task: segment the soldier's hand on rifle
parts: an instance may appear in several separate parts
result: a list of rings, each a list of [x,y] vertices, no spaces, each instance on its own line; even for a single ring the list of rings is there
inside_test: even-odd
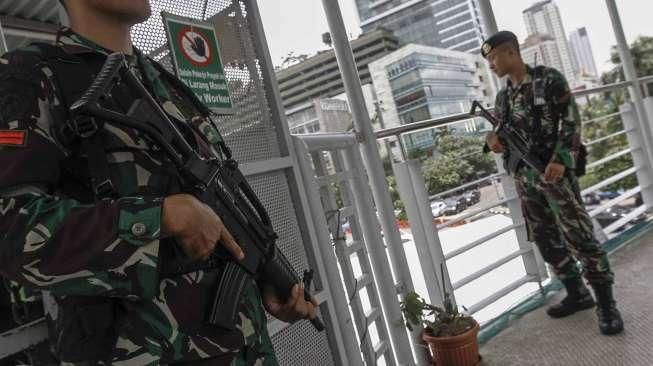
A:
[[[565,170],[565,166],[562,164],[551,162],[546,166],[544,176],[544,181],[547,183],[554,183],[558,181],[563,177]]]
[[[164,236],[175,236],[185,253],[193,259],[198,260],[207,259],[217,245],[221,245],[236,258],[240,260],[245,257],[243,251],[226,228],[221,220],[213,210],[189,194],[178,194],[164,198],[161,229]]]
[[[496,153],[503,153],[503,152],[505,148],[501,142],[498,135],[497,134],[493,132],[489,132],[486,136],[486,142],[491,151],[495,152]]]
[[[304,288],[303,284],[296,284],[291,291],[291,297],[285,302],[279,298],[274,288],[266,285],[263,289],[263,302],[264,306],[269,313],[278,319],[288,323],[291,323],[300,319],[312,319],[316,317],[316,310],[318,303],[312,295],[310,301],[306,301],[304,297]]]

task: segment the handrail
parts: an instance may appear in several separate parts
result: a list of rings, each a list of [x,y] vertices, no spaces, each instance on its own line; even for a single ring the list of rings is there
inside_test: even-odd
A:
[[[424,120],[403,125],[379,130],[375,132],[376,138],[381,139],[400,135],[406,133],[428,128],[438,127],[462,121],[467,119],[474,118],[468,113],[459,113],[457,114]],[[619,82],[598,87],[590,89],[572,92],[573,97],[577,97],[615,90],[630,86],[633,83],[625,81],[627,82]],[[640,83],[648,83],[653,82],[653,74],[639,79]]]
[[[573,97],[579,97],[594,94],[615,90],[630,86],[632,83],[628,81],[619,82],[598,87],[584,90],[579,90],[572,93]]]
[[[466,183],[451,189],[429,196],[430,202],[441,197],[444,197],[450,194],[478,184],[485,181],[494,179],[502,177],[504,175],[501,173],[495,173],[479,179],[471,182]]]
[[[456,224],[461,222],[467,219],[489,210],[493,208],[518,199],[516,195],[499,200],[495,201],[487,205],[471,210],[465,214],[455,217],[452,219],[441,224],[437,225],[437,229],[440,230]]]
[[[445,125],[450,124],[464,120],[474,118],[468,113],[460,113],[452,115],[430,119],[412,123],[390,128],[379,130],[375,132],[377,139],[385,138],[399,135],[403,133],[434,127],[444,126]]]
[[[617,112],[601,116],[590,120],[582,121],[581,122],[582,125],[584,126],[588,124],[600,121],[606,119],[612,118],[612,117],[621,115],[623,113],[620,111],[618,112]]]

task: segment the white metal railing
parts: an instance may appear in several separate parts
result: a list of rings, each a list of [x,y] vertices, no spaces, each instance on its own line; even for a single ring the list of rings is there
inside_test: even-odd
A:
[[[629,138],[630,147],[610,154],[587,165],[589,171],[599,168],[607,163],[628,155],[643,154],[646,147],[642,143],[637,144],[633,143],[633,136],[639,134],[640,138],[645,138],[636,124],[630,126],[626,126],[621,130],[586,142],[587,147],[624,135]],[[377,138],[381,139],[394,138],[401,144],[401,138],[403,134],[459,123],[470,118],[468,114],[462,113],[455,115],[431,119],[378,131],[376,133]],[[513,215],[514,224],[500,229],[493,233],[473,241],[445,255],[443,259],[448,260],[467,252],[500,235],[513,230],[517,230],[524,227],[524,220]],[[457,289],[486,274],[515,258],[530,254],[531,250],[523,248],[484,267],[472,274],[453,284],[453,288]],[[638,174],[638,179],[642,181],[642,167],[648,166],[648,162],[640,158],[641,164],[636,162],[634,166],[605,179],[582,191],[583,195],[589,194],[634,174]],[[472,210],[436,226],[437,231],[460,223],[499,205],[513,203],[518,198],[508,197]],[[644,184],[632,189],[607,202],[592,210],[590,214],[594,217],[607,209],[630,199],[645,189],[649,188],[650,184]],[[603,232],[608,235],[613,233],[647,210],[643,205],[636,208],[618,220],[603,228]],[[583,127],[593,123],[597,123],[619,117],[631,120],[636,119],[632,110],[623,110],[581,122]],[[500,174],[494,174],[446,191],[429,196],[431,200],[447,196],[491,179],[503,176]],[[575,93],[576,97],[624,89],[632,84],[627,82],[621,82]],[[492,303],[488,298],[470,307],[470,312],[474,313]],[[640,79],[641,84],[653,83],[653,76]],[[543,279],[531,274],[524,277],[538,282]],[[523,278],[507,287],[514,290],[518,284],[523,282]],[[507,293],[505,288],[498,291],[503,295]],[[496,300],[501,297],[495,294],[490,298]]]
[[[339,265],[332,265],[327,274],[329,284],[341,284],[346,290],[346,305],[354,320],[355,332],[343,346],[354,364],[361,363],[361,355],[367,365],[383,364],[388,365],[411,364],[414,355],[403,352],[400,356],[397,351],[402,348],[402,335],[406,334],[397,299],[397,291],[381,233],[359,148],[356,134],[337,134],[294,135],[293,140],[299,162],[299,167],[308,190],[307,194],[312,216],[319,218],[324,242],[320,243],[320,251],[316,257],[331,258]],[[350,223],[351,236],[342,231],[344,222]],[[342,208],[337,203],[336,185],[342,202]],[[410,350],[411,344],[404,344]]]
[[[293,135],[305,184],[316,186],[308,191],[313,216],[322,215],[329,242],[320,254],[333,256],[339,265],[328,273],[330,283],[340,283],[346,291],[346,304],[354,323],[354,337],[346,342],[347,354],[356,353],[368,364],[374,364],[383,359],[386,364],[394,364],[401,356],[397,350],[401,338],[396,334],[406,331],[395,323],[398,315],[396,283],[402,282],[392,277],[386,249],[377,245],[384,242],[364,172],[364,167],[358,149],[359,142],[356,133]],[[413,161],[393,165],[400,197],[404,202],[424,278],[428,284],[428,295],[433,303],[439,303],[445,290],[452,294],[517,259],[521,259],[524,265],[525,273],[472,304],[467,304],[469,313],[475,314],[529,283],[542,283],[548,275],[538,251],[526,238],[524,221],[512,179],[499,167],[499,172],[430,196],[426,192],[420,164]],[[653,181],[645,182],[642,173],[650,174],[649,162],[644,158],[646,146],[640,140],[645,137],[640,131],[634,109],[622,108],[619,112],[583,121],[583,127],[617,118],[622,120],[624,128],[586,142],[589,147],[626,135],[629,142],[628,148],[613,152],[587,165],[589,171],[599,169],[607,163],[629,155],[633,157],[634,165],[583,190],[582,195],[595,192],[634,174],[638,177],[639,185],[600,205],[589,212],[593,217],[651,188]],[[504,190],[503,197],[468,210],[439,224],[434,223],[429,204],[430,200],[442,198],[484,183],[490,180],[499,180]],[[440,231],[476,218],[497,206],[508,206],[512,222],[445,253],[439,240]],[[444,278],[438,273],[441,266],[446,269],[447,262],[457,258],[494,239],[510,233],[516,234],[518,247],[499,258],[493,258],[452,283],[447,269]],[[378,139],[396,138],[401,142],[401,134],[459,123],[470,119],[469,113],[423,121],[375,132]],[[647,210],[643,204],[601,229],[604,234],[611,235]],[[626,88],[630,83],[617,83],[576,94],[583,96]],[[342,238],[339,234],[344,222],[349,222],[350,234]],[[418,356],[423,349],[413,342],[413,353]],[[336,202],[335,185],[340,189],[341,205]],[[653,81],[652,77],[643,80]]]

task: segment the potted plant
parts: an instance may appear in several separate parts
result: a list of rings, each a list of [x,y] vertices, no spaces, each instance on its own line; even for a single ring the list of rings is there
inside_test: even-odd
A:
[[[428,303],[416,293],[410,292],[401,304],[401,309],[406,321],[406,325],[411,331],[415,325],[423,327],[422,338],[429,347],[432,358],[432,365],[443,366],[475,366],[480,364],[479,348],[477,337],[479,325],[471,316],[461,313],[453,303],[449,294],[445,292],[443,307],[439,307]]]

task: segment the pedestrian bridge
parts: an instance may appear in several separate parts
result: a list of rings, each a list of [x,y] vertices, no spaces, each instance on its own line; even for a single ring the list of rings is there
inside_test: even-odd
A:
[[[625,323],[625,333],[608,337],[599,334],[594,310],[583,311],[562,319],[550,319],[542,307],[510,322],[507,328],[484,344],[481,349],[483,365],[512,366],[586,366],[607,365],[647,366],[652,364],[653,356],[653,348],[650,343],[653,338],[653,315],[650,310],[653,304],[653,231],[650,224],[645,227],[617,238],[619,245],[611,255],[611,261],[616,279],[615,292]],[[561,301],[565,291],[546,298],[545,305]]]
[[[155,9],[213,22],[221,35],[222,59],[234,106],[232,115],[220,116],[220,129],[249,181],[267,208],[279,237],[278,244],[298,271],[313,267],[316,273],[315,292],[328,331],[317,333],[307,321],[288,325],[271,319],[268,327],[280,362],[282,366],[307,365],[427,365],[428,357],[418,344],[419,329],[409,333],[402,323],[399,301],[413,289],[437,305],[446,291],[483,325],[481,354],[486,365],[653,365],[652,328],[653,233],[645,215],[653,206],[653,98],[644,98],[641,88],[653,82],[653,76],[637,79],[627,72],[627,81],[575,93],[579,101],[594,102],[607,94],[624,103],[607,113],[584,116],[583,127],[594,132],[584,136],[590,151],[597,145],[604,154],[592,156],[587,168],[591,172],[602,171],[609,163],[625,160],[621,168],[583,186],[582,195],[596,195],[627,178],[627,189],[596,199],[588,209],[595,222],[596,233],[606,245],[619,248],[612,257],[616,273],[616,294],[627,326],[624,335],[600,337],[592,310],[559,320],[549,319],[538,305],[560,300],[545,264],[527,237],[514,184],[498,163],[496,170],[446,192],[427,192],[420,162],[401,156],[393,166],[397,192],[405,208],[409,233],[397,226],[393,204],[377,144],[401,144],[404,134],[467,122],[475,117],[465,113],[417,122],[381,131],[372,131],[353,58],[336,1],[323,0],[339,64],[354,117],[356,133],[290,135],[281,106],[281,100],[256,0],[187,0],[174,2],[151,0]],[[29,0],[14,8],[15,1],[0,0],[0,12],[6,38],[1,47],[13,48],[35,40],[53,39],[56,0]],[[0,334],[0,362],[45,339],[46,333],[42,318]],[[134,30],[135,43],[146,53],[170,67],[170,56],[160,19],[154,17]],[[479,189],[480,200],[435,221],[430,203]]]

